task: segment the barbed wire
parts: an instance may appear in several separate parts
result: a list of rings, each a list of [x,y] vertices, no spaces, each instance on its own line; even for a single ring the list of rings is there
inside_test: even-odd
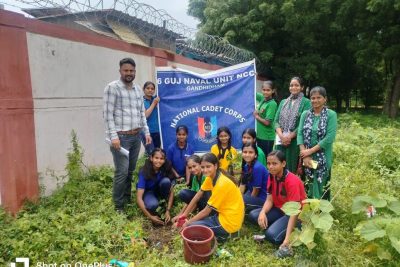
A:
[[[147,4],[138,2],[134,0],[16,0],[16,1],[37,9],[35,14],[32,10],[22,9],[27,13],[35,16],[39,19],[51,22],[61,23],[62,18],[68,17],[74,17],[74,21],[81,26],[104,34],[111,37],[122,39],[129,42],[134,42],[144,45],[165,48],[186,56],[211,63],[218,64],[219,61],[226,65],[230,65],[240,63],[254,59],[256,56],[250,51],[236,47],[223,38],[206,34],[190,27],[178,21],[171,16],[164,10],[155,8]],[[59,13],[55,12],[51,13],[51,9],[58,9]]]

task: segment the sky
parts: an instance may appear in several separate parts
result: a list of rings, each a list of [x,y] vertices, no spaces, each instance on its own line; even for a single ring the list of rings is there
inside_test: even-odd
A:
[[[186,14],[189,0],[137,0],[135,1],[153,6],[156,9],[161,9],[166,11],[170,15],[178,21],[190,27],[195,29],[198,23],[198,20]],[[32,8],[36,6],[34,6],[25,4],[18,0],[0,0],[0,4],[3,4],[5,9],[16,12],[23,13],[20,9],[23,8]],[[110,6],[113,0],[104,0],[104,7]],[[69,1],[63,0],[51,0],[55,2],[57,1],[61,3],[63,2],[67,3]],[[76,0],[83,3],[89,0]],[[34,2],[34,0],[25,0],[25,2]],[[128,2],[128,0],[119,0],[122,2]],[[92,0],[93,3],[99,0]],[[41,0],[41,1],[46,2],[46,0]]]

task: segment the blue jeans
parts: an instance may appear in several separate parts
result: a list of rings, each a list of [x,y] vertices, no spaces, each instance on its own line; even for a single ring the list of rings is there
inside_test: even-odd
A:
[[[145,148],[145,152],[147,156],[151,155],[152,152],[154,148],[160,148],[161,146],[160,133],[150,133],[150,135],[152,139],[152,143],[146,145],[146,141],[144,132],[142,130],[140,133],[142,143]]]
[[[168,177],[164,177],[156,186],[155,190],[149,190],[144,192],[143,199],[145,206],[145,207],[150,213],[155,214],[157,209],[159,205],[159,199],[165,199],[167,202],[168,200],[171,189],[171,181]]]
[[[245,208],[246,214],[255,209],[262,208],[264,204],[265,200],[262,199],[258,197],[255,197],[251,196],[251,192],[247,191],[243,196],[243,199],[245,204]]]
[[[274,207],[272,207],[270,211],[266,214],[268,222],[268,227],[265,231],[265,239],[274,244],[279,245],[282,243],[285,238],[286,234],[287,227],[289,219],[289,216],[285,215],[281,209]],[[258,217],[260,213],[262,208],[256,209],[250,212],[249,217],[252,222],[258,224]],[[300,222],[298,222],[296,227],[300,228]]]
[[[218,214],[216,214],[203,219],[189,224],[192,225],[201,225],[209,227],[214,233],[215,237],[217,238],[218,242],[224,242],[230,235],[221,225],[218,219]]]
[[[196,194],[197,192],[194,191],[189,189],[184,189],[180,191],[178,195],[181,200],[187,204],[191,203],[190,202]],[[209,198],[211,194],[210,193],[212,192],[208,191],[205,191],[207,192],[204,192],[202,197],[197,204],[198,209],[200,210],[204,209],[207,204]]]
[[[129,151],[129,158],[122,154],[117,150],[112,147],[110,147],[113,157],[115,172],[113,184],[113,198],[114,204],[116,209],[123,209],[126,204],[131,202],[132,175],[135,169],[140,149],[140,134],[132,135],[118,134],[121,146]]]
[[[263,151],[266,157],[267,157],[269,153],[273,150],[274,140],[264,140],[257,138],[257,144]]]

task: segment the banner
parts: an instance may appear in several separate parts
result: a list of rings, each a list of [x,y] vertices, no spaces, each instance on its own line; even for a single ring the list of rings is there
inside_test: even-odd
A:
[[[255,107],[256,74],[254,61],[248,62],[226,68],[204,74],[199,74],[185,70],[168,67],[157,67],[157,74],[158,94],[161,100],[158,106],[162,145],[166,150],[170,144],[176,142],[176,126],[185,125],[189,128],[188,142],[194,146],[196,152],[209,152],[212,145],[216,143],[217,129],[222,126],[227,126],[232,134],[232,144],[235,148],[240,150],[242,145],[241,134],[245,128],[255,128],[255,121],[253,115]]]

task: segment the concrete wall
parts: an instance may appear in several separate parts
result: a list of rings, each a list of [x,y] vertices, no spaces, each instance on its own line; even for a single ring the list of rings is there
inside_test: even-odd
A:
[[[63,175],[67,159],[65,155],[71,146],[70,141],[70,134],[72,130],[76,131],[80,144],[84,149],[84,162],[89,165],[112,164],[112,159],[104,140],[104,126],[102,114],[102,103],[103,91],[107,83],[119,78],[118,63],[121,58],[128,57],[134,58],[137,64],[137,76],[135,80],[140,86],[147,80],[154,80],[154,59],[150,57],[77,42],[32,33],[28,33],[28,45],[34,107],[37,163],[42,185],[46,188],[46,194],[52,193],[56,185],[56,179],[52,175]]]

